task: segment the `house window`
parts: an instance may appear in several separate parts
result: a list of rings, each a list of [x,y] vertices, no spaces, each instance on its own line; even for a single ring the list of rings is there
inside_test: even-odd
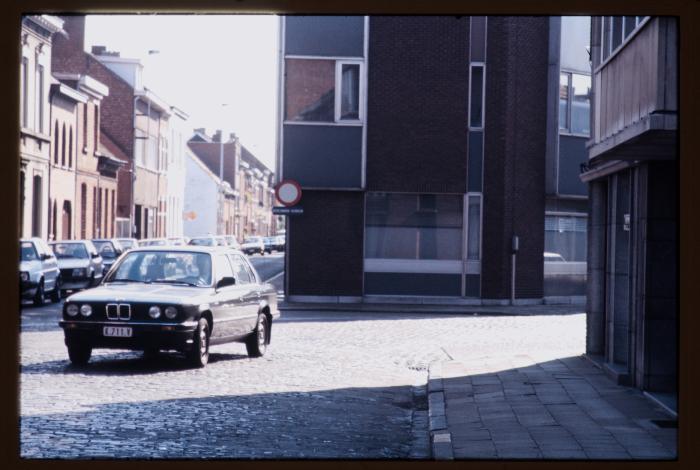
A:
[[[605,16],[601,18],[601,42],[602,60],[604,61],[623,45],[635,30],[639,28],[647,17],[643,16]]]
[[[469,123],[470,129],[479,129],[483,128],[483,102],[484,98],[483,94],[484,82],[484,65],[471,65],[470,70],[470,96],[469,119]]]
[[[372,258],[418,260],[461,260],[463,209],[463,197],[459,195],[426,194],[367,193],[366,205],[365,258]]]
[[[94,149],[98,151],[99,145],[99,128],[100,124],[99,119],[99,106],[96,105],[93,107],[94,111]]]
[[[61,166],[65,166],[66,162],[66,127],[64,122],[62,129],[62,133],[61,160]]]
[[[21,108],[21,123],[22,127],[28,127],[28,61],[27,57],[22,57],[21,68]]]
[[[59,125],[58,121],[55,122],[54,131],[54,164],[57,165],[59,164],[59,142],[60,138],[59,129]]]
[[[590,97],[591,79],[588,75],[566,72],[560,73],[559,104],[559,128],[561,132],[587,136],[590,135]]]
[[[72,168],[73,162],[72,164],[73,146],[73,138],[72,125],[69,129],[69,134],[68,155],[68,167]]]
[[[45,132],[44,131],[44,69],[43,65],[38,65],[36,75],[36,101],[37,99],[36,107],[37,111],[36,118],[36,130],[41,133]]]
[[[87,211],[87,188],[85,183],[82,183],[81,186],[80,212],[80,219],[81,223],[80,230],[80,235],[82,239],[86,239]]]
[[[362,71],[363,63],[359,60],[348,60],[338,61],[326,59],[287,59],[285,65],[286,84],[285,89],[285,120],[293,122],[321,122],[326,123],[353,122],[357,123],[363,119],[363,102]]]
[[[136,164],[142,166],[145,164],[144,159],[144,155],[145,143],[146,137],[144,132],[139,129],[135,129],[134,159]]]

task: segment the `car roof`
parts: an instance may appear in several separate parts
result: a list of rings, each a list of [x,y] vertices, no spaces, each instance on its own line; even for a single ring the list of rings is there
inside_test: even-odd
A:
[[[217,253],[221,252],[241,254],[241,251],[228,246],[212,246],[190,245],[183,246],[163,246],[141,247],[135,248],[129,251],[129,253],[140,252],[181,252],[188,253],[186,252],[205,253]]]
[[[85,239],[81,239],[77,240],[73,239],[71,240],[56,240],[49,242],[50,245],[57,244],[58,244],[78,243],[83,244],[88,243],[92,243],[92,240]]]

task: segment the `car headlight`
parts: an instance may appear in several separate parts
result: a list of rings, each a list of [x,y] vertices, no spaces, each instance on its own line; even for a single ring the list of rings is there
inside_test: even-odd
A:
[[[151,318],[155,319],[159,318],[161,314],[161,310],[160,307],[156,306],[151,306],[149,309],[148,313]]]
[[[80,312],[83,316],[88,317],[92,314],[92,310],[91,306],[87,304],[83,304],[80,308]]]
[[[83,268],[75,268],[77,269],[73,269],[72,274],[73,277],[85,277],[86,270]]]
[[[73,304],[69,304],[66,308],[66,313],[70,316],[75,316],[79,313],[79,309],[77,305]]]
[[[29,280],[29,273],[27,272],[21,272],[20,275],[20,279],[25,282]]]
[[[165,316],[169,319],[174,319],[177,315],[177,310],[175,307],[171,306],[165,308]]]

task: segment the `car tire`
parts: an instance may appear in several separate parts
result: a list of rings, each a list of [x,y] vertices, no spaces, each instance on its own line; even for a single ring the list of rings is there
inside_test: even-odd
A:
[[[67,346],[69,358],[72,364],[77,365],[86,365],[89,361],[92,351],[92,347],[91,347],[79,342],[69,342]]]
[[[39,283],[34,297],[33,300],[33,305],[38,307],[43,305],[44,303],[45,292],[44,291],[44,282],[42,278]]]
[[[62,297],[62,292],[60,287],[61,283],[61,279],[59,276],[56,280],[56,283],[54,289],[51,294],[50,297],[51,302],[56,303],[60,302]]]
[[[248,355],[251,357],[262,357],[266,352],[268,341],[267,317],[263,314],[259,314],[257,324],[255,329],[251,335],[249,335],[245,342]]]
[[[193,367],[200,368],[204,367],[207,365],[209,357],[209,322],[204,318],[200,318],[197,328],[195,332],[194,340],[192,349],[187,352],[187,360]]]

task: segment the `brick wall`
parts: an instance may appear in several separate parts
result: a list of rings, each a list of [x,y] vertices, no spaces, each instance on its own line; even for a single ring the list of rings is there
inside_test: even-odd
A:
[[[511,240],[513,235],[519,235],[520,244],[516,266],[516,298],[542,298],[544,235],[544,206],[545,198],[544,181],[545,159],[548,22],[547,17],[488,17],[485,123],[483,241],[482,280],[482,298],[510,298]]]
[[[367,135],[367,185],[369,190],[378,191],[450,192],[461,193],[466,192],[466,181],[469,25],[469,17],[438,16],[432,17],[407,16],[403,17],[378,16],[370,18],[368,86]]]
[[[288,217],[288,251],[289,295],[362,296],[364,195],[360,192],[320,191],[305,190],[299,204],[304,210],[304,214]]]
[[[64,28],[68,34],[68,38],[56,34],[52,55],[52,68],[54,72],[86,74],[105,84],[109,87],[109,95],[103,99],[100,112],[101,129],[129,158],[129,163],[121,168],[118,173],[117,217],[129,217],[131,185],[130,169],[133,152],[133,90],[129,84],[112,72],[91,54],[84,52],[84,38],[85,16],[60,16],[65,21]]]

